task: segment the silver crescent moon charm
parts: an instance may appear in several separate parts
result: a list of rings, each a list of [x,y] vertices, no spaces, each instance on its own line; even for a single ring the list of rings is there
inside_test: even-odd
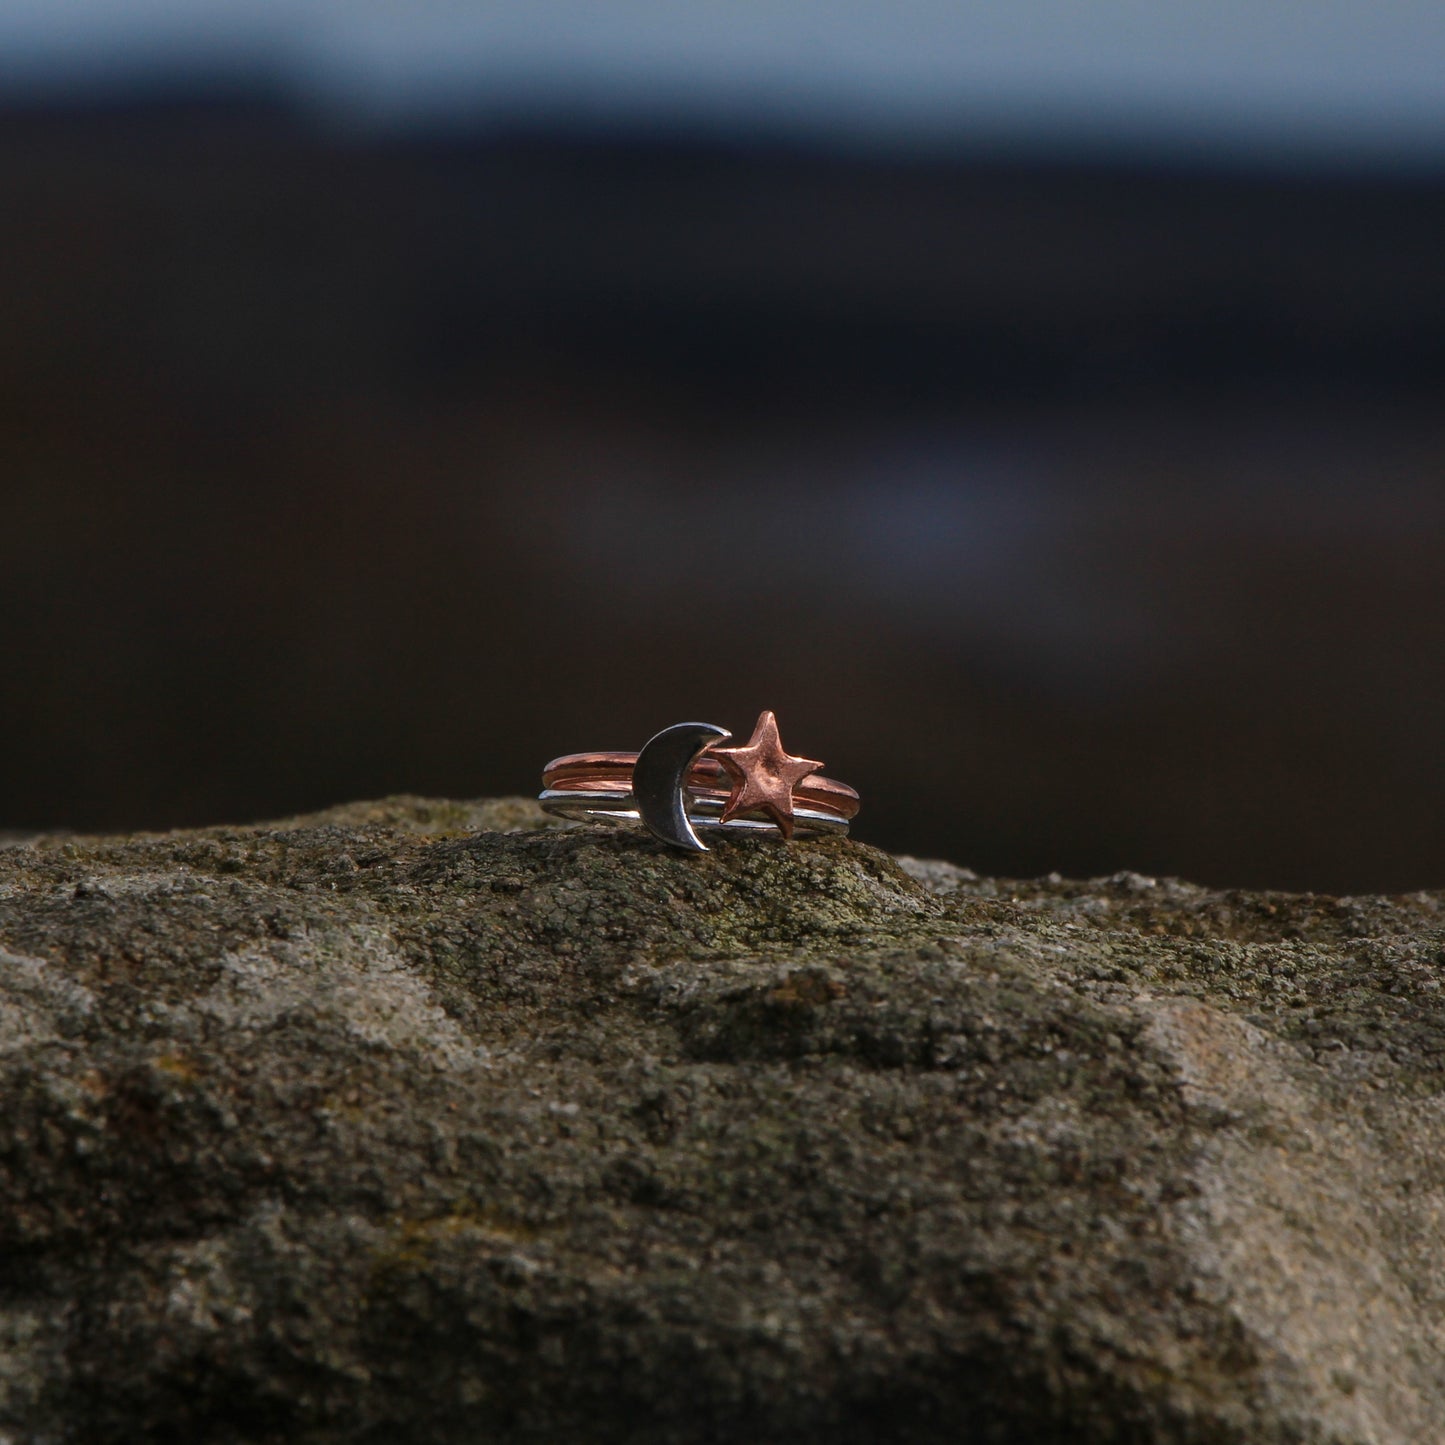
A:
[[[709,851],[696,833],[688,816],[686,782],[692,767],[706,747],[732,735],[726,730],[711,724],[688,722],[666,728],[650,739],[638,754],[632,773],[632,792],[639,818],[657,838],[673,846],[692,851]]]

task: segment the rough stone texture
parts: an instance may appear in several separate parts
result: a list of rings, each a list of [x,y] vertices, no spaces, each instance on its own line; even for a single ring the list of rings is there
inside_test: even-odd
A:
[[[1346,899],[1216,892],[1138,877],[1011,884],[838,841],[725,840],[708,856],[682,856],[631,833],[549,828],[528,803],[445,804],[399,799],[277,825],[115,839],[48,837],[0,849],[0,1439],[19,1442],[1070,1442],[1428,1442],[1445,1440],[1445,1015],[1440,898]]]

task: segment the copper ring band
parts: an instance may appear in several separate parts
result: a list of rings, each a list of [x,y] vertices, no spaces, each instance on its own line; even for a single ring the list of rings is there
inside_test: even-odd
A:
[[[597,751],[565,755],[549,762],[542,772],[543,789],[553,792],[605,793],[630,794],[632,769],[638,755],[635,751]],[[861,802],[856,790],[839,781],[814,774],[806,778],[793,789],[792,796],[803,808],[849,820],[857,813]],[[695,763],[687,777],[688,790],[700,799],[726,799],[730,790],[723,768],[717,760],[704,755]]]

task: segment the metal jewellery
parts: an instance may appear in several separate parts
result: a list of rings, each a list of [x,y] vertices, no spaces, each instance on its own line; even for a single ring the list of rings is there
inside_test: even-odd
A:
[[[859,805],[859,794],[847,785],[819,775],[820,762],[787,754],[782,748],[773,712],[763,711],[746,746],[722,747],[732,734],[710,723],[677,723],[655,735],[639,752],[591,752],[561,756],[546,765],[539,802],[547,812],[572,819],[643,823],[656,837],[677,848],[707,852],[697,829],[724,828],[782,835],[785,839],[804,834],[846,834]]]

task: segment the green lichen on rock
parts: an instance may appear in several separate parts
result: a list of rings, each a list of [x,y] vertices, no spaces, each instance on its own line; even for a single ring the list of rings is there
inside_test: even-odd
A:
[[[1224,892],[1141,878],[1004,882],[835,840],[722,839],[708,855],[680,855],[634,832],[550,826],[529,802],[390,799],[273,825],[122,838],[44,837],[0,850],[0,1439],[63,1442],[947,1442],[1393,1445],[1445,1439],[1445,1034],[1440,897],[1346,900]]]

